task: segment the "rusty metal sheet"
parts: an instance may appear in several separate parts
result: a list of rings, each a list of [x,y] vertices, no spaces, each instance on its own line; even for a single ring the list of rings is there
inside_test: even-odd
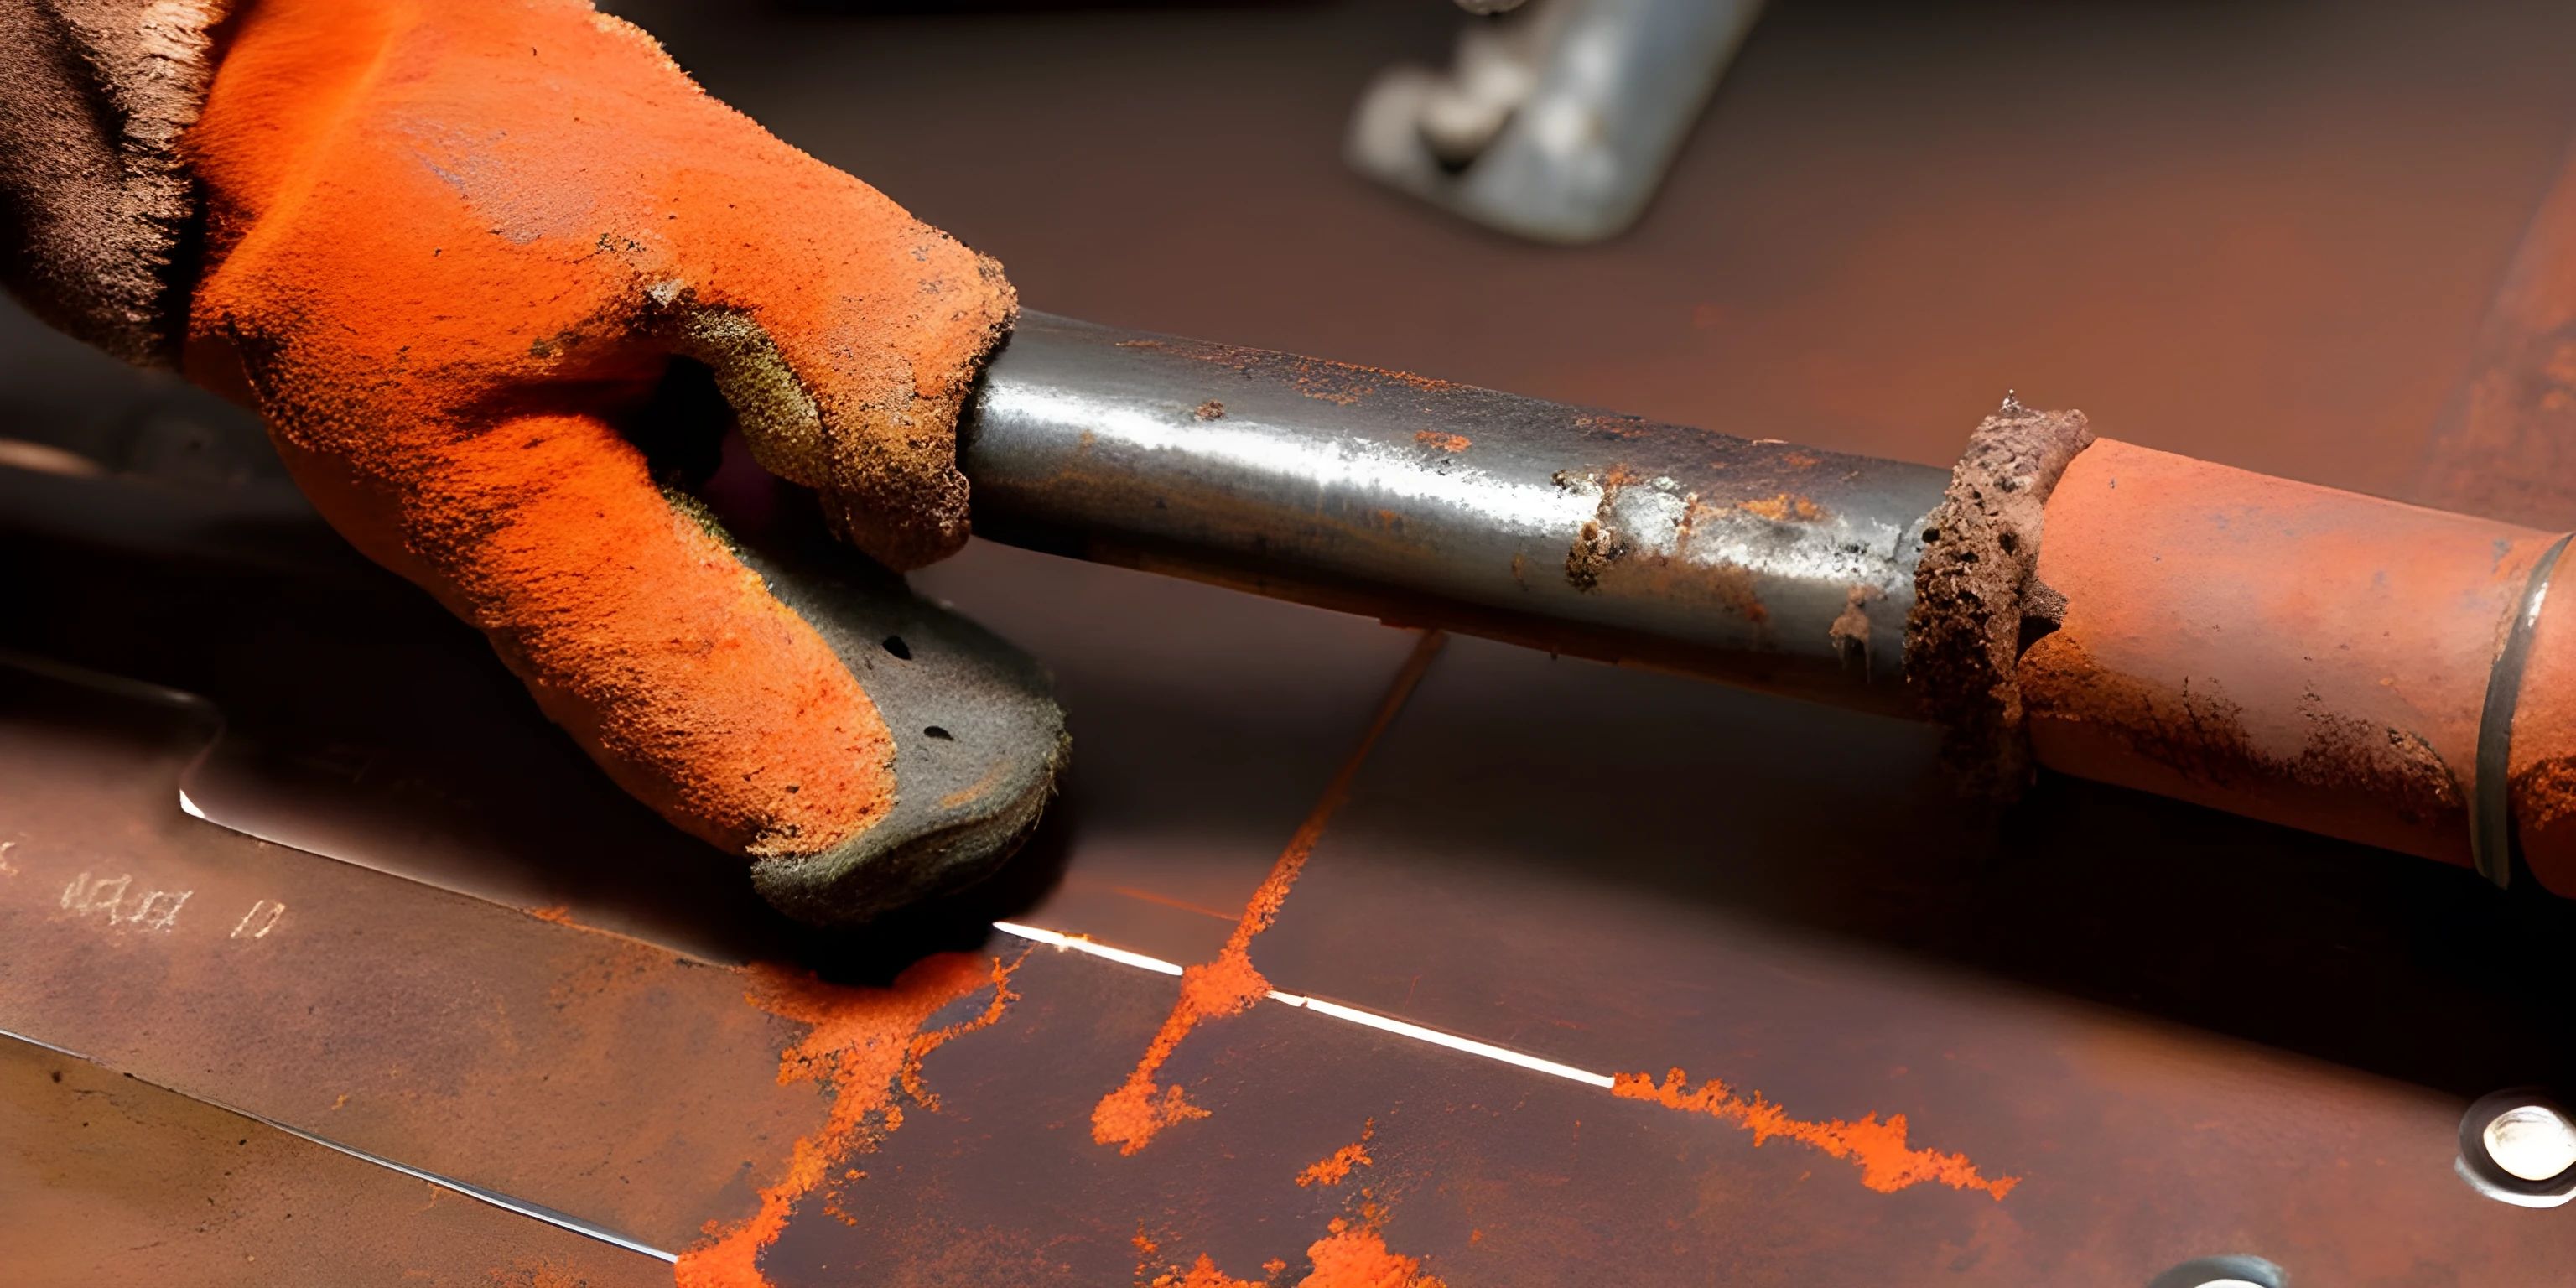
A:
[[[2470,1095],[2570,1075],[2554,985],[2566,918],[2424,866],[2102,789],[2051,783],[1992,834],[1958,820],[1911,729],[1460,642],[1431,669],[1247,957],[1277,989],[1655,1085],[1650,1100],[1277,1000],[1201,1025],[1156,1072],[1210,1116],[1177,1120],[1132,1156],[1092,1139],[1091,1116],[1140,1060],[1177,993],[1153,968],[1048,950],[1017,962],[1008,1006],[923,1055],[904,1124],[843,1160],[866,1177],[802,1197],[766,1260],[779,1282],[1120,1282],[1193,1268],[1288,1282],[1368,1236],[1450,1282],[2135,1283],[2182,1256],[2241,1249],[2276,1256],[2307,1284],[2542,1283],[2576,1254],[2564,1221],[2483,1203],[2447,1174],[2449,1122]],[[1338,172],[1331,151],[1350,94],[1406,41],[1445,42],[1446,11],[1227,6],[1008,22],[922,18],[844,28],[753,12],[641,14],[717,92],[1005,259],[1033,303],[1108,321],[1349,357],[1692,423],[1752,424],[1840,449],[1946,460],[1959,418],[2006,386],[2083,405],[2127,439],[2372,491],[2402,483],[2576,105],[2557,52],[2576,15],[2501,2],[2438,13],[2400,4],[2020,13],[2010,22],[1780,6],[1637,236],[1574,256],[1468,239]],[[782,954],[880,983],[927,946],[1019,953],[958,909],[836,960],[784,939],[596,784],[455,629],[415,602],[222,579],[164,603],[57,576],[43,616],[12,598],[7,634],[114,672],[207,691],[238,737],[205,771],[276,783],[314,846],[656,939],[696,936],[687,955],[216,830],[177,812],[176,785],[205,736],[194,714],[13,675],[0,706],[0,1021],[166,1083],[676,1248],[750,1217],[836,1100],[788,1063],[817,1027],[755,1004],[764,977],[696,961]],[[1089,769],[1009,911],[1176,963],[1205,961],[1330,777],[1403,645],[1381,631],[1000,555],[929,580],[1056,664]],[[1928,1182],[1888,1192],[1813,1143],[1819,1123],[1903,1111],[1911,1146],[1959,1153],[2005,1197]],[[75,418],[145,402],[126,375],[12,323],[10,405]],[[1756,1146],[1714,1077],[1808,1125]],[[965,995],[918,1017],[933,1034],[982,1018]],[[1296,1179],[1354,1144],[1371,1159],[1334,1182]],[[971,102],[947,91],[969,58],[995,69]]]
[[[204,742],[195,713],[0,668],[0,844],[0,1029],[82,1053],[110,1068],[432,1172],[560,1210],[660,1248],[686,1243],[708,1219],[733,1215],[749,1198],[746,1179],[814,1109],[813,1089],[776,1084],[777,1055],[795,1027],[745,1004],[738,979],[631,940],[548,923],[516,910],[247,838],[186,817],[178,808],[178,773]]]
[[[1178,957],[1212,951],[1401,659],[1409,637],[1365,622],[1008,551],[985,555],[977,586],[1007,609],[1016,574],[1081,587],[1095,606],[1125,595],[1151,620],[1195,622],[1140,646],[1120,616],[1072,615],[1069,631],[1027,617],[1066,684],[1109,722],[1053,831],[1011,877],[853,947],[816,941],[759,912],[723,859],[657,832],[537,722],[492,658],[426,606],[330,560],[248,575],[239,564],[170,568],[48,546],[9,570],[6,643],[200,685],[225,701],[0,666],[0,928],[0,1023],[166,1082],[423,1168],[565,1210],[663,1248],[686,1246],[709,1220],[739,1218],[815,1096],[777,1083],[778,1062],[796,1027],[745,1002],[746,984],[708,960],[790,960],[880,982],[927,949],[980,944],[998,912],[1076,925]],[[1212,693],[1139,681],[1207,655],[1235,660],[1222,685],[1266,699],[1207,715]],[[217,812],[350,861],[334,862],[186,817],[183,787]],[[363,594],[383,605],[352,632],[339,610]],[[110,580],[141,594],[94,598],[84,589]],[[588,933],[572,920],[661,943]]]
[[[90,1288],[102,1284],[181,1283],[208,1288],[273,1288],[287,1284],[399,1283],[460,1288],[638,1288],[670,1280],[662,1262],[457,1193],[56,1051],[0,1037],[0,1264],[14,1288]]]
[[[1684,1068],[1701,1113],[1277,1000],[1202,1026],[1158,1072],[1209,1115],[1175,1122],[1131,1157],[1094,1139],[1091,1113],[1142,1056],[1175,988],[1150,968],[995,942],[1016,965],[998,1022],[929,1053],[921,1078],[938,1103],[850,1155],[851,1183],[796,1210],[764,1263],[782,1286],[863,1271],[899,1283],[1098,1282],[1102,1273],[1302,1265],[1338,1219],[1455,1283],[1551,1282],[1586,1269],[1659,1281],[1786,1282],[1817,1273],[1889,1283],[2130,1282],[2192,1255],[2254,1251],[2328,1282],[2470,1283],[2529,1274],[2576,1253],[2576,1232],[2475,1197],[2447,1169],[2461,1096],[2371,1075],[2370,1066],[2440,1081],[2424,1061],[2400,1067],[2351,1034],[2399,1033],[2416,1048],[2442,1007],[2502,1008],[2490,971],[2524,966],[2507,946],[2351,1009],[2315,999],[2425,973],[2398,953],[2361,972],[2333,947],[2357,934],[2394,945],[2476,916],[2412,875],[2453,873],[2335,846],[2302,857],[2281,833],[2200,818],[2073,877],[1937,817],[1921,731],[1864,717],[1825,717],[1709,687],[1458,641],[1364,763],[1251,960],[1283,994],[1349,1005],[1607,1077]],[[776,1079],[800,1027],[745,1003],[745,979],[638,945],[237,838],[175,815],[175,771],[196,733],[171,717],[120,737],[96,692],[11,690],[12,763],[46,765],[11,802],[13,963],[0,992],[10,1022],[88,1040],[299,1125],[681,1248],[704,1220],[739,1220],[825,1105]],[[2234,894],[2345,862],[2386,887],[2270,933],[2160,925],[2154,852],[2177,841],[2294,853]],[[2228,951],[2286,978],[2254,992],[2332,1013],[2306,1032],[2346,1035],[2342,1069],[2071,1001],[2061,992],[2128,983],[2130,1009],[2185,1015]],[[1930,1183],[1875,1190],[1873,1172],[1792,1133],[1759,1145],[1706,1089],[1715,1078],[1809,1125],[1903,1112],[1911,1148],[1958,1154],[2006,1196]],[[2529,1082],[2567,1069],[2561,1036],[2453,1020],[2454,1079],[2509,1066]],[[46,843],[34,802],[142,820],[78,847]],[[241,902],[263,880],[293,901],[266,937],[188,913]],[[1296,1185],[1306,1168],[1355,1143],[1372,1161],[1332,1185]],[[1843,826],[1824,830],[1789,803],[1841,795]],[[2038,896],[2081,908],[2076,934],[2047,929]],[[1803,737],[1845,749],[1836,764],[1781,754]]]
[[[1798,1184],[1738,1197],[1740,1216],[1771,1229],[1844,1228],[1870,1283],[2141,1283],[2185,1256],[2254,1252],[2287,1267],[2299,1283],[2434,1284],[2535,1281],[2576,1254],[2576,1232],[2478,1198],[2451,1173],[2460,1113],[2476,1094],[2576,1075],[2576,1044],[2512,1017],[2547,1012],[2555,985],[2533,951],[2576,930],[2565,908],[2488,900],[2467,875],[2377,852],[2085,791],[2103,809],[2025,819],[2001,836],[1955,821],[1920,728],[1787,709],[1736,695],[1460,640],[1387,737],[1253,958],[1273,981],[1608,1073],[1759,1091],[1803,1119],[1905,1115],[1915,1145],[1956,1152],[2021,1181],[1999,1202],[1974,1193],[1870,1195],[1850,1164],[1803,1157]],[[1595,1111],[1658,1116],[1653,1138],[1751,1142],[1724,1125],[1647,1100]],[[1715,1240],[1703,1256],[1755,1276],[1762,1247]],[[2174,1020],[2330,1054],[2331,1064],[2227,1040]],[[1586,1183],[1623,1185],[1616,1165]]]

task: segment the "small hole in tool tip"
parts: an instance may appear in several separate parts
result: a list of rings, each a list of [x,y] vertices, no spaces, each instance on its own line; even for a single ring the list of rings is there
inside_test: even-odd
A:
[[[909,660],[913,657],[910,648],[900,636],[888,636],[881,643],[885,652],[901,660]]]
[[[943,727],[937,726],[929,726],[924,728],[923,732],[925,736],[938,740],[953,741],[953,735]]]

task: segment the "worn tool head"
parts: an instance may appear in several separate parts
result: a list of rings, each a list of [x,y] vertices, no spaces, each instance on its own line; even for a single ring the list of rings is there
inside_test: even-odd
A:
[[[853,924],[967,886],[995,870],[1035,828],[1070,752],[1065,722],[1044,669],[1009,642],[936,602],[914,596],[899,577],[844,549],[801,544],[793,553],[747,549],[744,559],[766,579],[779,599],[811,623],[850,669],[879,710],[894,740],[895,803],[888,813],[857,836],[818,854],[755,859],[752,880],[765,899],[797,920],[826,925]]]

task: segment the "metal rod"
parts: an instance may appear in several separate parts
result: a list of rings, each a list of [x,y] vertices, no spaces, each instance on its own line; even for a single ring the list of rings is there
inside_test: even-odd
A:
[[[1941,498],[1946,471],[1663,424],[1361,366],[1108,328],[1030,312],[988,369],[959,439],[980,533],[1018,544],[1208,580],[1414,625],[1437,626],[1611,660],[1675,668],[1872,709],[1894,708],[1922,518]]]

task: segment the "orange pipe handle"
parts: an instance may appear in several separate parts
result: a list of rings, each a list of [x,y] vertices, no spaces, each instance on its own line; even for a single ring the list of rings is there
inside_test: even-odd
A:
[[[2488,775],[2487,796],[2511,824],[2482,847],[2491,865],[2516,841],[2528,869],[2552,892],[2576,897],[2576,593],[2546,595],[2562,535],[2284,480],[2104,439],[2079,454],[2049,497],[2036,578],[2068,601],[2062,626],[2023,653],[2018,671],[2032,751],[2040,763],[2064,772],[2464,866],[2477,866],[2480,741],[2505,773]]]

